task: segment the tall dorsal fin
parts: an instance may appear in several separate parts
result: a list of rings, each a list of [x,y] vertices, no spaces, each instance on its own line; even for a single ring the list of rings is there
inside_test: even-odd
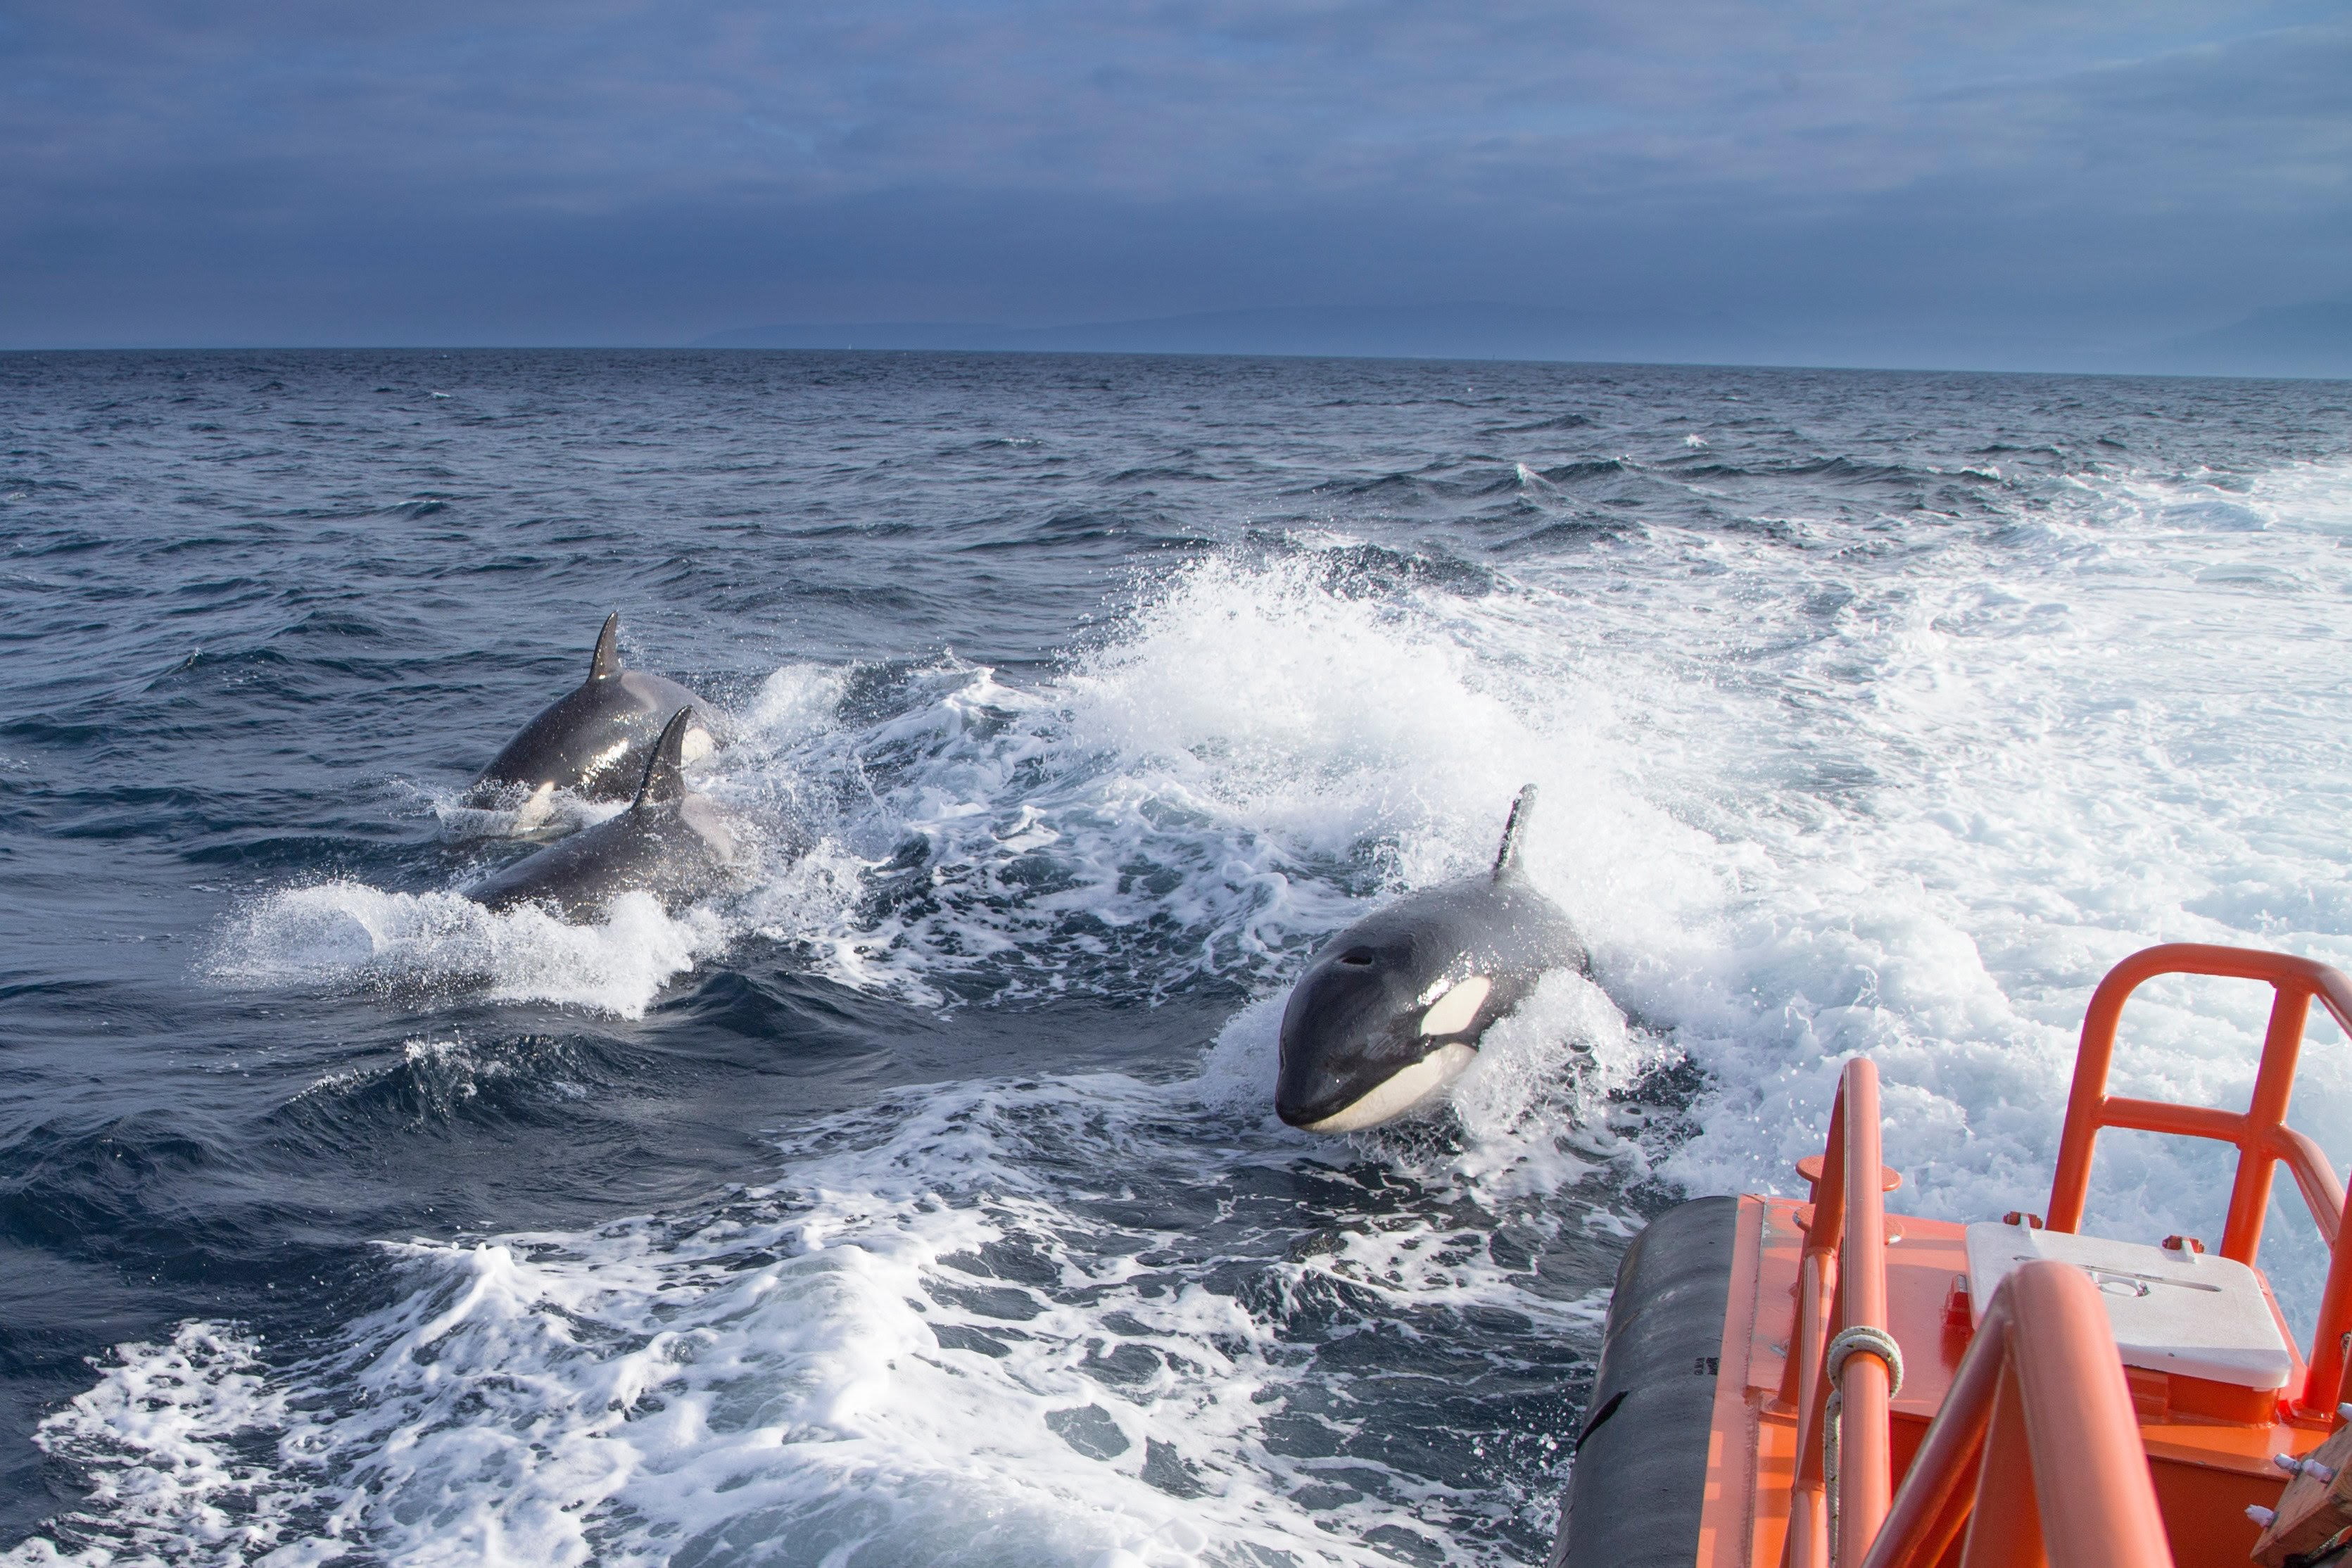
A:
[[[653,749],[641,786],[632,805],[632,810],[681,799],[687,794],[682,754],[685,736],[695,716],[691,706],[682,708],[669,720]]]
[[[1523,787],[1515,800],[1507,822],[1492,874],[1496,881],[1517,869],[1522,839],[1537,798],[1537,786],[1531,783]]]
[[[604,622],[595,645],[588,679],[593,682],[615,679],[622,673],[617,649],[618,612],[613,612]]]

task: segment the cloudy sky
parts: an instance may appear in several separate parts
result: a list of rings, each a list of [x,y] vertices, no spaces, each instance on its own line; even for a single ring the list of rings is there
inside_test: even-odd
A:
[[[2259,308],[2352,295],[2352,9],[2342,4],[1726,1],[871,0],[0,0],[0,345],[677,342],[757,322],[944,321],[1041,325],[1273,306],[1413,306],[1475,300],[1662,319],[1697,316],[1828,342],[1876,334],[1892,353],[1958,358],[2002,342],[2128,343],[2213,326]]]

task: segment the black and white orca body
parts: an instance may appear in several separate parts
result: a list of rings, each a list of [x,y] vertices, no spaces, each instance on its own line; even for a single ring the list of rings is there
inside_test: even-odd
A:
[[[661,731],[631,806],[617,816],[562,839],[485,878],[465,890],[466,896],[496,910],[533,901],[551,905],[568,919],[591,915],[624,891],[652,892],[667,909],[715,888],[723,880],[735,844],[723,817],[708,797],[688,789],[683,775],[685,744],[696,723],[692,707],[680,708]]]
[[[653,744],[669,716],[701,700],[679,683],[647,672],[623,669],[617,655],[617,613],[607,617],[596,643],[588,677],[580,687],[544,709],[517,733],[474,781],[468,798],[486,805],[503,795],[509,804],[520,794],[524,827],[547,816],[549,796],[557,789],[568,789],[590,800],[628,799],[643,774]],[[685,761],[691,763],[709,753],[715,744],[709,730],[698,721],[685,739]]]
[[[1293,989],[1282,1020],[1276,1110],[1285,1122],[1314,1132],[1341,1133],[1377,1126],[1431,1100],[1474,1060],[1481,1036],[1553,969],[1585,966],[1586,950],[1566,915],[1528,880],[1518,865],[1518,846],[1536,796],[1529,784],[1515,803],[1493,870],[1405,897],[1343,930],[1321,949]]]

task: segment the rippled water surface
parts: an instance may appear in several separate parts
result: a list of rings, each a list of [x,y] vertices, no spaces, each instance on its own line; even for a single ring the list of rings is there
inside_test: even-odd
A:
[[[1841,1058],[1880,1060],[1903,1205],[1943,1215],[2039,1206],[2081,1006],[2107,963],[2158,939],[2246,942],[2352,963],[2351,416],[2346,385],[1412,363],[925,355],[318,353],[0,357],[0,1540],[13,1563],[1534,1563],[1547,1546],[1617,1255],[1648,1214],[1681,1194],[1775,1185],[1819,1138]],[[1286,984],[1320,940],[1385,897],[1482,863],[1518,784],[1544,785],[1530,866],[1591,939],[1594,978],[1555,977],[1497,1030],[1441,1116],[1349,1141],[1310,1139],[1271,1116],[1274,1029]],[[576,682],[609,609],[629,660],[701,691],[726,740],[698,776],[751,847],[737,883],[676,913],[628,899],[592,927],[479,910],[453,890],[530,846],[458,792],[522,719]],[[2242,987],[2178,985],[2135,1016],[2120,1075],[2141,1092],[2242,1096],[2264,1001]],[[2221,1167],[2202,1153],[2124,1138],[2104,1158],[2095,1215],[2118,1234],[2218,1225]],[[2352,1060],[2331,1036],[2306,1068],[2300,1121],[2352,1157]],[[2292,1314],[2315,1303],[2321,1260],[2305,1226],[2265,1244]],[[556,828],[612,809],[563,801]]]

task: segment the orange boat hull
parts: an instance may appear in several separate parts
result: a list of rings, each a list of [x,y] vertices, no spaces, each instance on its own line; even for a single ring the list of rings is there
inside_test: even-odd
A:
[[[2147,1568],[2161,1564],[2352,1565],[2352,1209],[2343,1182],[2315,1142],[2285,1124],[2308,1013],[2315,1003],[2352,1036],[2352,979],[2291,954],[2169,943],[2132,954],[2105,977],[2088,1006],[2047,1211],[1971,1226],[1885,1213],[1898,1177],[1882,1165],[1877,1071],[1866,1058],[1845,1062],[1822,1155],[1800,1162],[1811,1198],[1743,1197],[1700,1201],[1628,1251],[1604,1345],[1599,1384],[1612,1391],[1580,1435],[1554,1568]],[[2275,992],[2250,1103],[2242,1112],[2107,1093],[2121,1009],[2138,984],[2166,973],[2263,983]],[[2105,1128],[2215,1141],[2239,1152],[2216,1254],[2192,1237],[2105,1239],[2081,1232],[2095,1143]],[[2310,1349],[2302,1352],[2255,1261],[2279,1173],[2290,1175],[2332,1256]],[[1712,1357],[1702,1353],[1718,1300],[1722,1329]],[[1693,1387],[1693,1373],[1713,1373],[1711,1402]],[[1619,1408],[1652,1415],[1609,1425]]]
[[[1798,1281],[1805,1233],[1797,1223],[1806,1206],[1799,1200],[1749,1196],[1740,1199],[1696,1557],[1699,1568],[1764,1568],[1782,1563],[1796,1468],[1798,1414],[1788,1348],[1797,1336]],[[2307,1453],[2326,1435],[2328,1424],[2316,1420],[2280,1422],[2273,1400],[2251,1422],[2174,1408],[2174,1384],[2191,1381],[2129,1373],[2159,1507],[2177,1563],[2244,1564],[2262,1532],[2244,1509],[2277,1504],[2284,1479],[2273,1456]],[[1956,1311],[1952,1287],[1969,1272],[1961,1225],[1890,1215],[1885,1264],[1888,1325],[1902,1347],[1906,1371],[1901,1390],[1889,1401],[1889,1457],[1899,1482],[1943,1402],[1971,1336],[1963,1303]],[[2182,1388],[2191,1404],[2207,1390]]]

